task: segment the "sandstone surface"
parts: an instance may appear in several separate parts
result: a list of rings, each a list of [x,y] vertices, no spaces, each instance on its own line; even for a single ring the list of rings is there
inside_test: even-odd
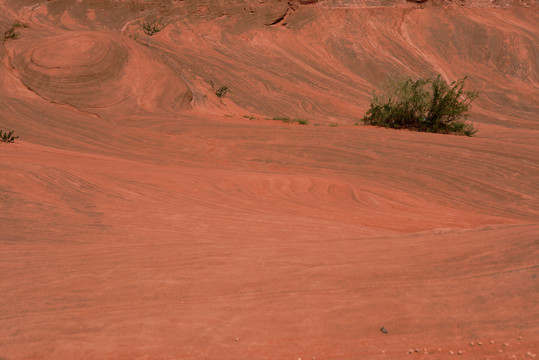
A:
[[[3,33],[17,21],[30,26],[17,28],[18,38],[4,41],[0,47],[0,130],[13,130],[21,137],[11,144],[0,144],[0,359],[450,359],[529,359],[539,352],[538,270],[539,266],[539,14],[536,1],[434,1],[364,0],[290,1],[268,0],[196,1],[0,0],[0,27]],[[368,108],[371,91],[389,74],[423,75],[437,73],[450,81],[468,75],[468,86],[482,91],[470,116],[479,131],[474,138],[355,126]],[[148,40],[140,23],[161,18],[166,27]],[[309,125],[289,124],[269,119],[283,117],[308,119]],[[208,82],[231,88],[224,98],[217,98]]]

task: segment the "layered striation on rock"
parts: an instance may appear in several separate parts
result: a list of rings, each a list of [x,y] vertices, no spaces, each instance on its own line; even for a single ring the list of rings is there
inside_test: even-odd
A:
[[[10,63],[22,83],[30,90],[52,103],[69,105],[82,110],[96,112],[119,107],[128,108],[127,112],[151,111],[155,106],[162,110],[177,111],[190,108],[191,92],[178,74],[172,69],[161,62],[153,60],[144,50],[130,44],[124,37],[112,32],[85,31],[69,32],[62,31],[58,34],[47,36],[40,34],[29,34],[29,39],[14,43],[12,47],[7,46],[11,56]]]
[[[0,43],[0,130],[15,130],[17,141],[0,145],[0,359],[399,359],[403,358],[532,359],[538,350],[537,282],[539,223],[538,62],[538,12],[534,1],[317,1],[241,0],[226,1],[0,0],[0,27],[4,32],[13,26],[18,37]],[[390,74],[418,76],[440,73],[448,82],[467,75],[467,85],[481,92],[470,116],[479,131],[474,138],[357,126],[368,107],[371,93]],[[141,29],[141,23],[161,20],[166,27],[149,38]],[[218,97],[214,90],[228,85],[226,96]]]

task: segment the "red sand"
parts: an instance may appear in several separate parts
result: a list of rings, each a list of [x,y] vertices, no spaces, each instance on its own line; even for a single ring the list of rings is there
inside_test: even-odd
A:
[[[462,350],[461,359],[533,359],[539,351],[539,241],[539,63],[539,13],[534,2],[473,1],[462,4],[420,4],[391,1],[228,1],[57,1],[0,0],[0,25],[4,32],[18,19],[31,27],[17,29],[19,38],[0,45],[0,128],[21,136],[12,144],[0,144],[0,359],[447,359]],[[482,91],[471,116],[480,132],[474,138],[354,126],[368,107],[370,91],[389,73],[423,74],[435,72],[451,80],[469,74],[469,86]],[[167,26],[148,43],[137,22],[162,15]],[[264,119],[276,116],[309,119],[307,127]],[[209,80],[232,89],[221,101],[210,91]]]

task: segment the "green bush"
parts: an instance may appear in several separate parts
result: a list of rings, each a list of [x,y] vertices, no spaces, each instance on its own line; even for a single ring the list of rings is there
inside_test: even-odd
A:
[[[7,40],[12,39],[16,39],[18,38],[18,34],[15,32],[15,28],[13,27],[9,29],[4,33],[4,41]]]
[[[289,117],[283,116],[276,116],[275,118],[274,116],[272,120],[280,121],[288,123],[292,122],[291,121],[291,119]]]
[[[365,124],[400,129],[398,128],[410,129],[423,132],[446,133],[451,133],[469,136],[473,136],[477,131],[472,124],[466,122],[469,116],[467,112],[471,108],[471,104],[480,94],[476,91],[467,91],[463,90],[466,77],[455,81],[449,84],[440,75],[434,77],[414,79],[410,77],[398,78],[388,77],[384,89],[374,93],[369,109],[362,120]]]
[[[143,31],[146,35],[151,36],[161,31],[165,26],[162,22],[162,18],[158,19],[151,20],[145,21],[141,24],[141,26]]]
[[[296,123],[300,125],[308,125],[309,123],[309,121],[305,119],[300,118],[292,119],[290,117],[284,116],[277,116],[272,118],[272,120],[281,121],[286,123],[290,123],[292,124]]]
[[[13,135],[14,131],[4,132],[1,129],[0,131],[0,141],[8,143],[15,142],[13,141],[19,137]]]
[[[215,82],[211,81],[209,82],[212,88],[212,90],[218,98],[222,98],[226,95],[229,90],[228,84],[217,88],[214,83]]]
[[[151,37],[162,30],[165,26],[162,22],[164,20],[162,18],[158,19],[145,21],[141,24],[141,27],[143,31],[148,37],[148,46],[150,46],[150,41]]]
[[[17,21],[11,26],[14,28],[20,27],[24,28],[28,28],[29,26],[29,25],[23,22]]]
[[[11,28],[7,30],[4,34],[4,41],[12,39],[17,39],[19,36],[19,34],[15,32],[15,29],[18,28],[27,28],[29,27],[28,24],[21,22],[18,21],[14,23]]]

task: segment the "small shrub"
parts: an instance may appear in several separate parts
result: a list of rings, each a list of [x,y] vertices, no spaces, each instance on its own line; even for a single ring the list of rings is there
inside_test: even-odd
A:
[[[276,116],[278,117],[273,117],[272,121],[273,120],[280,121],[287,123],[290,123],[291,121],[292,120],[288,117],[280,116]]]
[[[21,22],[17,21],[11,26],[14,28],[20,27],[24,28],[28,28],[29,26],[28,24]]]
[[[19,34],[15,32],[15,29],[18,28],[27,28],[29,27],[28,24],[21,22],[18,21],[14,23],[11,28],[7,30],[4,34],[4,41],[12,39],[17,39],[19,36]]]
[[[382,91],[374,92],[370,107],[362,120],[365,124],[400,129],[410,129],[422,132],[449,133],[472,136],[478,131],[472,125],[466,122],[471,104],[479,95],[477,91],[467,91],[463,90],[466,77],[455,81],[449,84],[439,75],[435,77],[415,79],[408,77],[397,79],[388,76],[385,87]]]
[[[284,116],[275,116],[277,117],[273,117],[272,120],[281,121],[286,123],[290,123],[292,124],[296,123],[302,125],[308,125],[309,123],[309,121],[305,119],[297,118],[299,119],[292,119],[288,117]]]
[[[228,86],[226,85],[219,88],[215,91],[216,96],[220,98],[224,97],[229,90]]]
[[[328,125],[331,127],[337,127],[338,125],[338,123],[333,123]]]
[[[229,90],[229,87],[226,85],[216,88],[216,87],[213,81],[211,81],[209,82],[212,88],[212,90],[215,94],[217,97],[222,98],[226,95]]]
[[[4,34],[4,40],[16,39],[18,38],[18,34],[15,32],[15,28],[11,27],[13,28],[8,29]]]
[[[13,135],[14,131],[4,132],[1,129],[0,132],[0,141],[8,143],[11,143],[16,139],[20,137],[16,136]]]
[[[162,22],[163,20],[161,17],[160,19],[144,21],[141,25],[143,31],[147,36],[148,34],[148,46],[150,46],[150,42],[151,36],[152,36],[161,31],[165,26]]]
[[[165,26],[162,22],[162,18],[151,21],[144,21],[141,26],[144,33],[149,36],[152,36],[157,33],[161,31]]]

